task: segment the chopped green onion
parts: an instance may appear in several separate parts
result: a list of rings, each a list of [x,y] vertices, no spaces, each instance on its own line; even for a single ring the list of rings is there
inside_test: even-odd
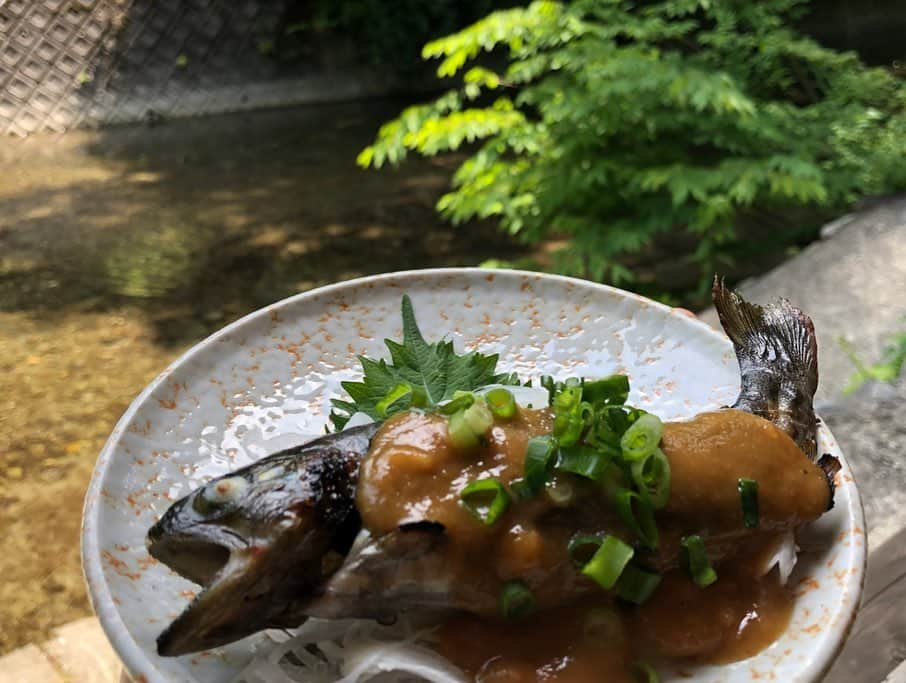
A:
[[[506,420],[512,419],[516,414],[517,408],[514,396],[512,392],[504,388],[495,388],[485,394],[485,399],[490,410],[495,416],[501,419]]]
[[[568,552],[576,565],[582,567],[587,564],[601,545],[605,537],[604,534],[590,534],[576,533],[570,540],[568,544]]]
[[[592,579],[606,590],[612,589],[629,561],[633,557],[634,551],[630,546],[614,536],[606,536],[589,562],[585,564],[581,571],[585,575]]]
[[[560,447],[554,468],[558,470],[572,473],[596,481],[600,479],[608,462],[607,457],[588,446],[577,444],[567,447]]]
[[[599,450],[606,450],[611,457],[622,457],[621,444],[621,438],[631,423],[625,409],[621,406],[604,406],[596,409],[592,421],[592,426],[585,438],[585,441]]]
[[[646,497],[655,510],[663,508],[669,500],[670,492],[670,478],[671,472],[669,462],[660,448],[656,448],[653,452],[641,459],[631,463],[630,468],[633,480],[641,494]]]
[[[572,385],[565,385],[554,397],[552,405],[555,412],[562,413],[569,412],[579,405],[582,398],[582,388],[580,384],[574,384]]]
[[[759,524],[758,482],[751,479],[740,478],[738,481],[738,492],[739,490],[745,528],[757,528]]]
[[[659,445],[663,429],[663,425],[659,418],[651,414],[647,413],[640,416],[624,433],[621,440],[621,448],[624,459],[630,462],[640,460],[654,451]]]
[[[510,497],[505,487],[499,480],[492,478],[487,478],[474,481],[467,485],[460,493],[461,504],[485,525],[493,525],[507,509],[510,503]]]
[[[583,388],[581,382],[575,378],[570,378],[562,386],[556,387],[551,404],[555,414],[553,433],[561,445],[569,446],[578,442],[586,426],[585,418],[587,413],[592,409],[589,403],[582,404]]]
[[[655,550],[658,544],[658,532],[655,521],[653,506],[636,492],[621,488],[616,490],[613,498],[617,513],[624,525],[650,549]]]
[[[633,423],[637,417],[633,415],[631,410],[623,406],[605,406],[598,411],[605,419],[608,425],[614,433],[621,439],[625,432]]]
[[[650,665],[643,661],[634,661],[632,667],[633,677],[637,683],[660,683],[660,677],[654,668]]]
[[[577,443],[580,439],[585,427],[585,423],[580,414],[576,413],[559,415],[555,418],[553,432],[563,446],[571,446]]]
[[[557,392],[557,384],[551,375],[542,375],[539,382],[541,387],[547,389],[549,396],[549,405],[553,405],[553,400]]]
[[[475,396],[470,392],[462,392],[445,404],[439,407],[438,409],[441,414],[447,415],[451,415],[471,407],[475,401]]]
[[[404,383],[399,383],[392,388],[381,400],[376,403],[375,410],[379,417],[385,417],[410,405],[413,392],[413,388],[410,384]]]
[[[506,582],[501,592],[499,603],[500,612],[503,618],[508,619],[524,617],[535,611],[536,605],[534,596],[526,584],[521,581],[515,580]]]
[[[531,438],[528,442],[524,466],[524,477],[521,491],[529,497],[537,495],[544,486],[548,475],[548,469],[556,451],[556,440],[550,435]]]
[[[463,414],[466,421],[475,434],[480,437],[486,434],[493,424],[493,416],[483,400],[476,400],[470,407],[465,410]]]
[[[493,417],[483,400],[476,400],[472,397],[472,403],[464,410],[460,410],[450,415],[448,425],[448,434],[453,447],[460,449],[468,449],[473,448],[481,442],[489,428],[493,425]],[[464,395],[453,398],[453,401],[468,400]]]
[[[622,458],[618,437],[614,438],[610,435],[603,435],[598,431],[596,426],[583,440],[586,444],[592,447],[604,456],[609,460],[620,459]]]
[[[661,581],[661,576],[656,573],[645,571],[630,563],[624,570],[616,585],[616,592],[618,596],[625,600],[638,605],[644,604],[651,596]]]
[[[616,374],[583,384],[583,399],[593,404],[605,403],[613,405],[623,405],[628,398],[629,388],[629,378],[625,375]]]
[[[717,580],[717,575],[709,561],[703,541],[698,534],[682,538],[681,545],[687,569],[694,582],[701,588],[707,587]]]
[[[465,419],[465,411],[460,411],[450,416],[448,423],[448,436],[451,443],[455,448],[463,450],[476,447],[479,443],[478,435],[474,431]]]

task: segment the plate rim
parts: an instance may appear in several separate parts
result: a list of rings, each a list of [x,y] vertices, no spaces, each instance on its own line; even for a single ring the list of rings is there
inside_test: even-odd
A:
[[[697,326],[701,331],[726,344],[731,344],[726,336],[699,318],[689,316],[665,304],[617,287],[569,276],[528,270],[473,267],[440,267],[379,273],[328,284],[295,294],[252,311],[195,343],[170,363],[136,395],[114,426],[95,462],[83,504],[80,534],[80,561],[90,605],[127,673],[138,675],[141,683],[166,680],[142,648],[135,641],[116,608],[100,562],[99,521],[101,490],[111,459],[126,429],[145,402],[169,377],[174,371],[231,333],[280,309],[308,299],[313,299],[363,285],[428,277],[434,278],[488,276],[517,279],[526,277],[596,290],[603,294],[615,295],[684,319],[687,324]],[[843,628],[835,629],[830,644],[831,654],[810,680],[817,681],[830,669],[843,647],[858,613],[863,592],[868,554],[863,505],[856,482],[851,487],[858,525],[862,528],[860,554],[858,599]],[[824,421],[820,419],[820,427],[836,440]],[[837,443],[836,448],[850,470],[845,456]]]

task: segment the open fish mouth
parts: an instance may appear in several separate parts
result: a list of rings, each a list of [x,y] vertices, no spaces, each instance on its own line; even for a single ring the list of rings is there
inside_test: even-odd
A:
[[[309,529],[301,522],[278,539],[261,539],[247,544],[239,536],[212,529],[213,538],[185,535],[157,538],[155,533],[149,534],[148,548],[151,555],[203,588],[182,613],[157,639],[158,651],[163,656],[173,656],[224,645],[265,629],[297,625],[299,620],[294,614],[297,600],[308,593],[321,578],[322,568],[319,561],[330,541],[329,533]]]
[[[224,543],[207,536],[195,536],[187,534],[170,535],[156,525],[149,531],[146,546],[150,555],[194,583],[201,585],[207,585],[212,582],[215,576],[229,561],[233,546]]]
[[[184,611],[158,638],[158,652],[163,655],[178,655],[196,650],[200,646],[207,648],[235,640],[238,636],[235,621],[243,615],[236,612],[236,601],[242,602],[242,591],[250,585],[241,578],[249,575],[249,543],[239,534],[227,526],[198,523],[179,528],[179,522],[192,512],[184,509],[191,502],[187,499],[184,505],[172,508],[148,533],[146,543],[149,554],[182,576],[203,587]]]
[[[203,649],[207,649],[231,642],[246,635],[235,622],[243,617],[236,608],[236,600],[243,601],[237,580],[247,572],[246,563],[241,561],[230,562],[231,556],[227,551],[216,553],[227,560],[207,582],[205,587],[182,613],[157,639],[158,652],[163,656],[175,656]]]

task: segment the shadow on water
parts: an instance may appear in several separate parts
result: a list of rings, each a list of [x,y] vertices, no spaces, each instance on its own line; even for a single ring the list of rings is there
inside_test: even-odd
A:
[[[247,312],[305,289],[365,274],[409,268],[449,265],[475,265],[488,258],[507,258],[519,248],[489,226],[476,223],[454,227],[439,220],[433,206],[447,184],[457,160],[412,160],[398,170],[364,171],[355,166],[355,154],[372,139],[379,125],[407,103],[387,100],[230,115],[108,130],[90,136],[79,151],[113,172],[108,176],[17,192],[3,199],[5,218],[0,218],[0,310],[56,315],[64,310],[97,311],[119,306],[139,307],[151,317],[160,343],[182,345]]]

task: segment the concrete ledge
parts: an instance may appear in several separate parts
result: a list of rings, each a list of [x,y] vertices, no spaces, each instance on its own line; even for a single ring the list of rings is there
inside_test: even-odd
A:
[[[98,622],[95,618],[87,618],[62,626],[54,631],[54,637],[40,647],[64,675],[70,679],[82,683],[106,683],[117,681],[122,667]]]
[[[119,106],[106,109],[96,107],[68,123],[66,127],[93,127],[144,122],[153,123],[156,118],[169,119],[220,114],[291,106],[325,104],[386,96],[404,92],[422,92],[438,87],[433,82],[421,83],[407,83],[372,69],[362,68],[350,68],[341,73],[321,74],[228,86],[211,86],[203,89],[196,87],[171,87],[165,92],[142,101],[131,100]]]
[[[884,683],[906,683],[906,661],[897,667],[884,681]]]
[[[28,645],[0,658],[0,683],[65,683],[63,679],[44,652],[38,647],[34,645]]]
[[[95,617],[89,617],[65,625],[54,630],[52,639],[40,645],[28,645],[0,658],[0,683],[119,683],[122,667],[117,657]]]

